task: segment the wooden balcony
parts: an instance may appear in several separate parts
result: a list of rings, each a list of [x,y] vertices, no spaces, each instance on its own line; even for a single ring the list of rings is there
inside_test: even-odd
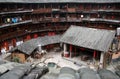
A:
[[[43,22],[44,19],[42,18],[35,18],[37,19],[33,18],[32,21],[32,23],[39,23]]]
[[[66,30],[70,27],[68,26],[55,26],[55,29],[56,31],[61,30]]]
[[[5,40],[18,37],[21,36],[25,36],[23,35],[34,33],[41,32],[54,31],[62,31],[63,29],[63,31],[67,30],[68,26],[47,26],[45,27],[34,28],[30,28],[26,29],[29,31],[22,30],[11,32],[6,34],[0,35],[0,40],[2,40],[0,41]]]
[[[15,23],[6,24],[2,24],[0,27],[1,28],[12,26],[23,24],[32,23],[32,20],[26,20],[24,21],[23,21]]]
[[[66,19],[68,20],[66,21],[71,22],[72,21],[73,22],[77,20],[77,17],[71,17]]]
[[[16,31],[14,32],[9,33],[2,35],[0,35],[0,40],[4,40],[13,38],[23,35],[27,34],[24,32],[26,31]]]
[[[66,22],[67,20],[67,18],[65,17],[61,17],[60,20],[60,22]]]
[[[50,8],[41,8],[39,9],[35,9],[33,10],[33,14],[46,13],[51,13],[52,11],[52,9]]]
[[[83,18],[82,21],[86,21],[97,22],[106,22],[112,24],[120,24],[120,20],[116,20],[108,19],[96,18]]]
[[[76,12],[76,8],[67,8],[67,12]]]
[[[30,13],[34,10],[23,10],[21,11],[12,11],[4,12],[0,12],[0,15],[4,15],[11,14],[15,14],[26,13]]]
[[[59,22],[61,20],[58,18],[52,18],[52,22]]]
[[[50,22],[52,21],[52,17],[44,17],[43,21]]]
[[[107,13],[120,13],[120,10],[108,9],[100,9],[96,10],[92,10],[90,11],[95,12],[104,13],[102,12]]]

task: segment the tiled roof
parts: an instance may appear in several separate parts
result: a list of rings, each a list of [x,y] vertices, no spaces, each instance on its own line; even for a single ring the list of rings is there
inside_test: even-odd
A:
[[[97,29],[84,27],[76,26],[72,25],[63,35],[64,36],[62,36],[60,41],[64,43],[70,44],[78,46],[87,48],[100,51],[106,52],[108,51],[111,44],[115,36],[115,31],[111,30],[107,30]]]
[[[18,50],[28,55],[30,55],[38,46],[39,45],[43,46],[51,44],[59,43],[60,41],[60,35],[57,35],[53,36],[49,36],[39,37],[35,39],[30,39],[32,40],[27,41],[22,44],[18,46],[14,49],[11,51]]]

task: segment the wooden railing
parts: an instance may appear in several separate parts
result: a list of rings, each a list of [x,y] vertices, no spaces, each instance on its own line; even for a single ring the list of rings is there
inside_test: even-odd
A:
[[[52,9],[50,8],[39,8],[41,9],[37,9],[33,10],[33,14],[42,13],[51,13],[52,11]]]
[[[0,40],[4,40],[13,38],[21,36],[32,33],[40,32],[49,31],[56,31],[63,30],[67,30],[68,26],[49,26],[51,27],[45,26],[47,27],[36,28],[32,28],[28,29],[28,31],[27,32],[23,30],[15,31],[16,32],[11,32],[6,34],[0,35]]]

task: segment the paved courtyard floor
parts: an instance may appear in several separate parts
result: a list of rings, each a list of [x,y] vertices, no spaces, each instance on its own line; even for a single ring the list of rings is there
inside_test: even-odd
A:
[[[50,52],[46,54],[40,59],[39,60],[41,63],[38,65],[42,65],[42,63],[46,64],[46,65],[50,62],[55,62],[53,63],[57,64],[58,67],[69,67],[74,69],[77,70],[81,68],[87,67],[95,69],[94,65],[90,64],[88,66],[88,62],[86,61],[81,61],[80,57],[74,57],[72,58],[68,57],[70,58],[62,57],[61,56],[61,52]]]

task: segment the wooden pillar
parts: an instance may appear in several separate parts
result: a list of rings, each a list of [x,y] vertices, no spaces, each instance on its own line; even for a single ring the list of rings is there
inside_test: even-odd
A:
[[[68,45],[64,44],[64,55],[65,57],[69,57],[69,53],[67,51],[67,46]]]
[[[70,57],[72,57],[72,45],[70,45]]]
[[[120,37],[118,43],[118,48],[116,49],[120,50]]]
[[[7,52],[9,50],[9,46],[7,41],[4,42],[4,47]]]
[[[103,64],[103,68],[106,68],[108,64],[109,66],[111,59],[111,54],[109,52],[105,52],[107,53],[104,53],[104,58],[103,62],[104,60]]]
[[[93,56],[93,58],[96,58],[97,53],[98,52],[94,51]]]
[[[16,39],[12,39],[12,44],[14,48],[16,45]]]
[[[100,62],[100,66],[99,64],[100,68],[103,68],[104,58],[104,54],[106,53],[102,52],[101,51]]]
[[[67,49],[66,44],[64,44],[64,53],[65,53]]]
[[[63,44],[64,43],[60,43],[60,48],[62,48]]]

